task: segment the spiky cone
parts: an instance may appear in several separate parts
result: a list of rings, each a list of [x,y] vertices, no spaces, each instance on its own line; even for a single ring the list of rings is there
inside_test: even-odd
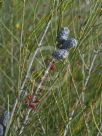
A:
[[[78,41],[74,38],[70,38],[72,39],[69,39],[63,42],[63,44],[57,44],[57,48],[59,49],[63,49],[67,50],[67,49],[76,47],[78,43]]]
[[[57,39],[56,37],[57,42],[61,44],[68,39],[69,34],[70,32],[68,28],[67,27],[64,27],[60,28],[60,29],[57,34]]]

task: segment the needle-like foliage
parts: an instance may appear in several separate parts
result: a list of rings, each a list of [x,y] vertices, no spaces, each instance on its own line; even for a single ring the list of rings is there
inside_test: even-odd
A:
[[[102,136],[102,1],[100,0],[0,0],[0,119],[5,111],[9,113],[9,118],[5,127],[0,121],[0,134],[7,136],[16,136],[20,135],[25,136],[95,136]],[[62,32],[63,27],[67,29],[66,33]],[[63,54],[67,54],[67,57],[63,57]]]

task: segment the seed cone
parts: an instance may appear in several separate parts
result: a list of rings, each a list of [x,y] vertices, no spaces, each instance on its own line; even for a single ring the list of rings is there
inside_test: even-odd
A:
[[[0,136],[4,136],[6,125],[7,127],[7,123],[9,118],[9,112],[5,110],[3,109],[5,108],[0,107]]]
[[[67,50],[63,49],[57,49],[53,52],[52,56],[56,59],[64,59],[68,57],[68,53]]]
[[[57,44],[57,48],[61,49],[65,49],[72,48],[76,47],[78,42],[77,41],[76,39],[72,38],[70,39],[69,39],[63,42],[63,44]]]
[[[57,36],[57,41],[58,43],[62,43],[66,40],[67,40],[70,32],[68,28],[67,27],[63,27],[58,31]]]
[[[0,136],[3,136],[4,132],[4,129],[2,124],[0,124]]]

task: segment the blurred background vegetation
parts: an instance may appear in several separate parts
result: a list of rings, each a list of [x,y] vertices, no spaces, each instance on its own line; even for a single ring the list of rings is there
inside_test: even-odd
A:
[[[0,107],[3,107],[12,111],[14,101],[19,93],[20,87],[23,81],[25,76],[28,63],[29,56],[35,51],[42,36],[46,25],[51,17],[51,23],[48,30],[46,35],[43,41],[43,45],[44,49],[40,51],[35,60],[32,67],[31,71],[30,80],[26,82],[25,89],[25,93],[22,97],[17,106],[16,111],[12,119],[12,123],[8,133],[8,135],[13,136],[17,136],[17,129],[22,126],[22,122],[25,116],[27,109],[22,101],[24,101],[26,96],[32,93],[32,88],[37,86],[39,84],[38,80],[42,75],[46,68],[45,64],[51,57],[51,55],[56,45],[56,36],[58,28],[62,26],[67,26],[70,30],[70,37],[75,37],[78,41],[78,47],[75,49],[69,49],[69,55],[68,60],[57,61],[55,64],[56,67],[57,68],[50,72],[48,77],[38,97],[41,101],[39,105],[31,112],[27,125],[24,130],[21,136],[101,136],[102,132],[102,47],[102,0],[0,0]]]

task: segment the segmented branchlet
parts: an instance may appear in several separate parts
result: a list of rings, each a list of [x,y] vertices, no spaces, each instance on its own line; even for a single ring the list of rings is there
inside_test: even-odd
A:
[[[78,41],[74,38],[69,38],[69,34],[70,32],[68,28],[66,27],[61,28],[58,32],[57,37],[57,39],[56,37],[57,41],[56,49],[53,53],[52,56],[56,59],[64,59],[68,57],[68,53],[67,49],[76,47],[78,43]]]
[[[4,111],[1,116],[0,119],[0,136],[3,136],[4,135],[7,124],[9,117],[9,112],[8,111]]]

